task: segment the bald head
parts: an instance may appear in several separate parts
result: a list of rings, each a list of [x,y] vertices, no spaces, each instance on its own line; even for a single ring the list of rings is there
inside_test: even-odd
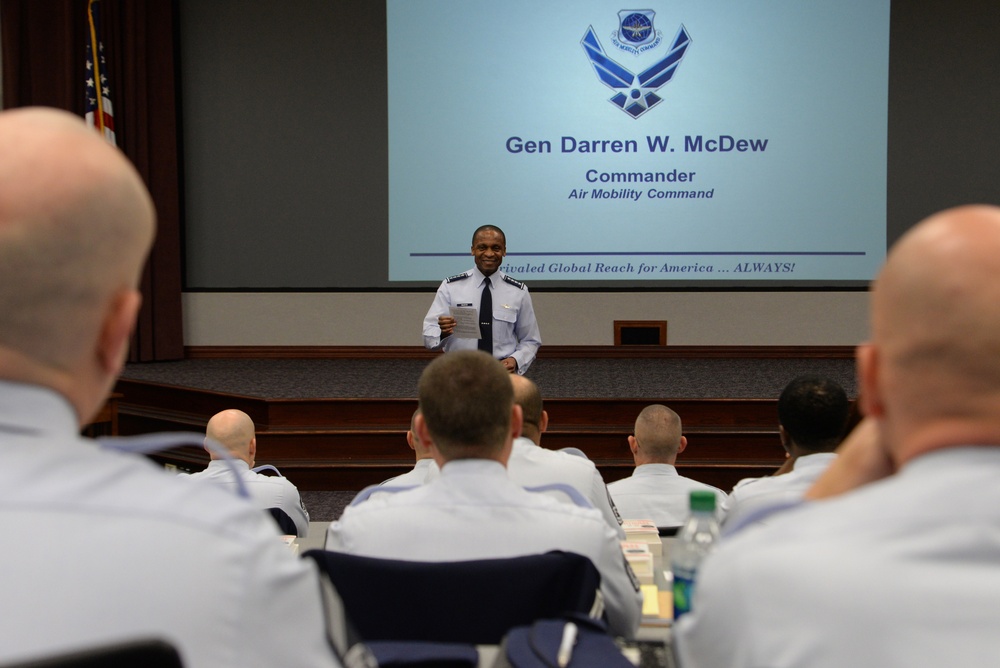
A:
[[[112,303],[122,292],[135,289],[155,232],[153,204],[137,172],[120,151],[108,144],[78,117],[51,109],[29,108],[0,112],[0,314],[0,350],[28,359],[33,365],[66,372],[92,353]]]
[[[220,412],[213,416],[209,421],[206,428],[206,436],[222,444],[232,456],[247,462],[252,467],[254,463],[255,453],[255,427],[250,417],[244,412],[234,409],[229,409]],[[211,459],[219,459],[222,457],[209,449]]]
[[[637,417],[634,428],[634,436],[630,441],[637,464],[648,463],[663,463],[674,464],[679,451],[683,449],[684,442],[681,420],[677,413],[663,405],[651,405],[644,408]]]
[[[1000,208],[969,206],[947,210],[922,221],[894,245],[871,291],[872,346],[859,349],[859,368],[862,379],[861,398],[865,412],[884,419],[888,441],[906,451],[909,435],[925,429],[928,422],[947,420],[969,426],[1000,422],[1000,378]],[[908,457],[900,452],[900,462]]]

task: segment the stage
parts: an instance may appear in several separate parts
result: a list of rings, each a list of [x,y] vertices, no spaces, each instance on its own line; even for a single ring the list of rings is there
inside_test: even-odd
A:
[[[318,506],[333,508],[313,520],[328,520],[354,492],[410,469],[413,457],[403,438],[416,403],[418,377],[431,357],[415,354],[409,357],[222,357],[127,365],[118,384],[120,432],[125,435],[167,430],[203,431],[209,416],[227,407],[247,411],[258,428],[258,462],[274,464]],[[777,434],[776,399],[786,384],[796,376],[808,373],[825,375],[841,383],[851,398],[856,396],[854,365],[849,349],[830,354],[761,354],[675,353],[544,357],[533,364],[527,375],[540,386],[551,422],[541,444],[550,448],[576,447],[584,451],[597,465],[608,482],[631,474],[632,463],[626,440],[638,411],[650,403],[665,403],[680,414],[690,445],[677,463],[682,474],[728,490],[742,477],[768,474],[780,465],[784,456]],[[157,459],[185,470],[199,470],[208,461],[205,452],[198,446],[170,451]]]

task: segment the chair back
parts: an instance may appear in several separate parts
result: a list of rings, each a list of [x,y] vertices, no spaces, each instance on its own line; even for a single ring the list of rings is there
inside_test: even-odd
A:
[[[279,508],[268,508],[266,512],[274,519],[283,535],[294,536],[298,534],[298,530],[292,518],[283,510]]]
[[[498,644],[509,629],[530,623],[538,619],[558,617],[570,612],[599,617],[604,605],[599,592],[600,576],[592,561],[581,555],[560,551],[518,557],[450,562],[419,562],[365,557],[321,550],[308,550],[302,557],[314,559],[340,595],[348,618],[364,641],[397,640],[484,644]]]
[[[178,653],[174,647],[165,641],[157,639],[142,639],[58,654],[53,656],[11,664],[3,664],[3,668],[134,668],[138,666],[145,668],[184,668]]]

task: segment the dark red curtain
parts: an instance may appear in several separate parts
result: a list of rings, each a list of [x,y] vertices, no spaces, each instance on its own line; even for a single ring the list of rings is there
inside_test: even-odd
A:
[[[157,238],[142,280],[144,302],[130,352],[130,362],[179,359],[184,356],[181,302],[181,220],[180,163],[175,36],[175,8],[173,0],[101,0],[101,11],[117,143],[143,176],[156,204],[158,219]],[[46,105],[84,115],[85,69],[85,40],[88,33],[87,0],[0,0],[0,40],[2,44],[3,108]]]

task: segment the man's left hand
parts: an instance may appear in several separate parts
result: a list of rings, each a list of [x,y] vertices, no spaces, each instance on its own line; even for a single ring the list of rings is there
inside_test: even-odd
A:
[[[517,362],[513,357],[508,357],[499,361],[505,368],[509,373],[515,373],[518,367]]]

